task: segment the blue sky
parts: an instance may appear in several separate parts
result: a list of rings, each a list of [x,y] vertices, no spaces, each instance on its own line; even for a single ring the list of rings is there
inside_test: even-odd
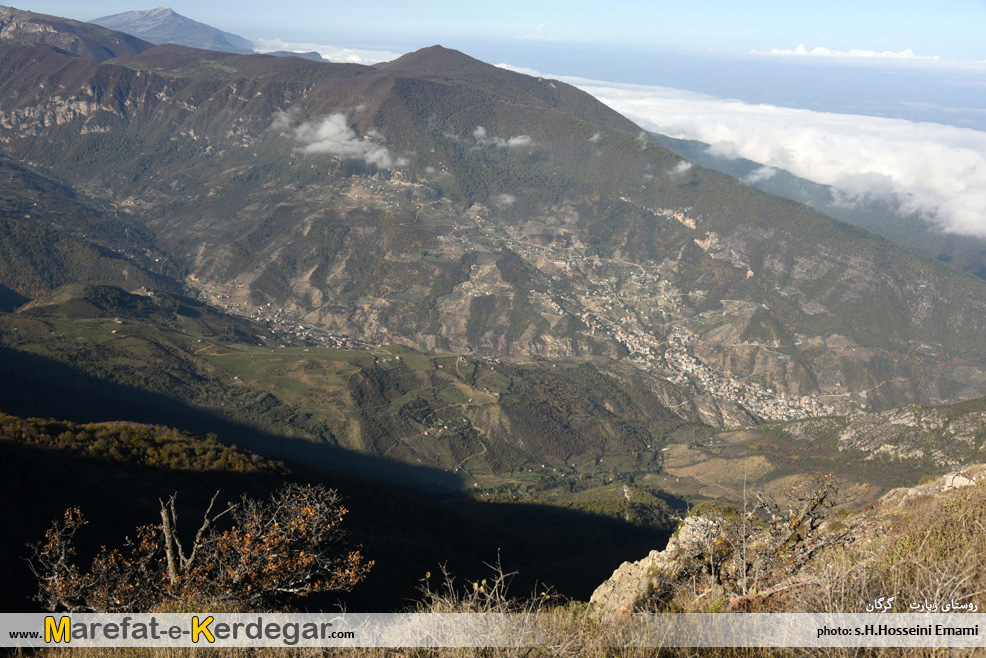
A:
[[[823,2],[780,0],[678,0],[674,2],[635,0],[501,0],[464,3],[460,0],[379,1],[372,4],[297,0],[224,2],[175,0],[169,6],[185,16],[253,40],[258,50],[317,50],[330,60],[372,64],[439,42],[490,63],[563,79],[583,88],[649,130],[710,143],[718,153],[748,158],[840,189],[847,202],[864,195],[889,194],[946,231],[986,236],[986,7],[986,0],[830,0]],[[36,0],[21,8],[85,20],[136,9],[150,9],[132,1]]]
[[[236,27],[257,37],[257,25],[282,30],[285,37],[312,38],[329,35],[370,41],[381,38],[418,41],[422,45],[445,39],[513,40],[520,38],[589,44],[646,47],[660,46],[672,50],[742,54],[754,49],[794,48],[800,43],[842,50],[857,49],[900,51],[911,48],[918,53],[952,59],[982,59],[983,29],[986,25],[986,3],[976,0],[944,2],[884,1],[850,2],[843,0],[820,2],[705,0],[680,0],[673,2],[627,0],[602,3],[597,0],[537,1],[511,0],[472,2],[430,0],[423,2],[376,2],[370,13],[364,4],[292,2],[278,3],[278,16],[256,24],[254,16],[266,14],[268,2],[238,3]],[[222,8],[209,12],[210,18],[222,19]],[[304,17],[304,27],[293,18]]]
[[[453,39],[459,46],[470,40],[507,41],[526,39],[605,46],[656,47],[676,51],[739,55],[753,50],[792,49],[801,43],[811,48],[819,46],[837,50],[903,51],[911,48],[916,54],[961,60],[984,60],[983,35],[986,31],[986,3],[982,0],[887,0],[810,2],[785,0],[684,0],[668,1],[624,0],[602,3],[597,0],[507,0],[468,2],[457,0],[380,1],[373,3],[332,3],[308,0],[282,0],[274,4],[264,0],[240,0],[234,6],[226,2],[175,0],[170,5],[180,13],[249,38],[275,38],[298,41],[337,41],[381,47],[397,43],[413,48]],[[127,0],[82,3],[77,0],[33,0],[18,7],[85,20],[129,10],[149,8]]]

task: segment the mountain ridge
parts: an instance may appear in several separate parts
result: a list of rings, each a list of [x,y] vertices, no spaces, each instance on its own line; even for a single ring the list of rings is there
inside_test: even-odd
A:
[[[44,46],[69,55],[89,57],[101,61],[144,51],[153,45],[136,37],[97,26],[53,16],[15,9],[12,7],[0,6],[0,39],[7,41],[15,41],[19,40]]]

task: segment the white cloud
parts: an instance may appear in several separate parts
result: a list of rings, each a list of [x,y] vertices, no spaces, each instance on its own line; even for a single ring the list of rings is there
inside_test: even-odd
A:
[[[692,168],[693,164],[691,162],[683,161],[677,164],[669,173],[671,175],[675,177],[679,177],[684,175]]]
[[[349,127],[346,115],[341,113],[335,113],[324,118],[298,122],[296,111],[279,111],[274,113],[271,128],[291,138],[301,145],[295,150],[305,154],[329,154],[348,158],[361,159],[368,164],[376,165],[380,170],[408,164],[403,158],[394,158],[388,148],[369,139],[361,138]],[[379,139],[379,132],[371,130],[367,137],[375,133]]]
[[[751,50],[751,54],[759,55],[825,57],[830,58],[854,58],[877,59],[910,60],[939,60],[940,56],[930,56],[916,55],[911,48],[899,52],[887,51],[875,51],[860,49],[852,49],[848,51],[835,50],[820,46],[808,51],[804,44],[800,44],[794,49],[772,49],[768,51]]]
[[[500,148],[516,148],[534,145],[534,141],[529,135],[518,135],[506,139],[495,136],[490,136],[487,130],[482,126],[477,126],[473,131],[472,136],[480,146],[492,146]]]
[[[529,76],[542,78],[543,74],[533,69],[523,67],[519,67],[504,63],[495,64],[496,67],[522,74],[529,75]],[[556,77],[553,79],[561,79]]]
[[[563,77],[648,130],[679,138],[708,142],[714,154],[727,157],[742,157],[776,168],[782,168],[806,179],[837,187],[847,202],[866,194],[894,195],[905,211],[918,211],[949,232],[986,236],[986,132],[938,124],[877,117],[838,114],[754,104],[663,87],[615,84]]]
[[[286,42],[279,39],[252,39],[254,50],[260,53],[267,53],[277,51],[283,51],[299,53],[316,51],[325,59],[332,62],[361,64],[368,65],[384,62],[391,61],[400,57],[402,53],[344,48],[325,44]]]
[[[590,137],[588,141],[591,143],[597,143],[601,141],[602,135],[600,132],[596,132]]]
[[[506,140],[506,146],[509,148],[516,148],[524,146],[529,146],[534,144],[533,139],[527,135],[517,135]]]
[[[764,166],[757,169],[746,176],[743,180],[749,184],[753,184],[767,180],[771,178],[776,174],[778,170],[769,166]]]
[[[496,196],[495,199],[496,202],[501,205],[510,206],[514,204],[516,200],[515,196],[508,194],[504,193]]]

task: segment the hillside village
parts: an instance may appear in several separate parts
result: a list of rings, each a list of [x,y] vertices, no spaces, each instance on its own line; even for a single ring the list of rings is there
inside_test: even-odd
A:
[[[528,238],[521,229],[509,228],[500,230],[508,239],[505,244],[554,280],[566,277],[576,292],[572,294],[547,295],[550,299],[547,306],[556,313],[577,316],[591,336],[608,336],[625,348],[628,360],[641,369],[661,376],[696,393],[707,395],[719,401],[735,403],[751,414],[765,420],[791,420],[830,415],[864,407],[850,401],[846,394],[786,396],[756,382],[740,380],[696,358],[693,346],[698,336],[692,329],[694,318],[683,312],[682,292],[673,284],[673,262],[658,264],[651,261],[638,264],[592,254],[581,242],[569,236],[565,245],[550,244],[546,246]],[[659,209],[655,215],[695,228],[695,221],[687,216],[687,209]],[[745,346],[767,349],[756,341],[748,341]]]
[[[254,311],[249,311],[246,305],[233,300],[229,292],[223,292],[212,286],[208,286],[200,292],[213,304],[229,313],[245,317],[266,327],[272,336],[281,340],[298,341],[311,346],[320,346],[351,350],[361,350],[372,349],[375,345],[347,336],[343,336],[328,332],[320,327],[300,321],[288,308],[274,306],[270,303],[255,307]]]
[[[843,391],[803,395],[783,394],[763,375],[740,379],[697,356],[694,344],[709,327],[705,314],[696,314],[683,300],[684,296],[703,297],[703,290],[684,292],[675,285],[675,261],[637,263],[597,255],[568,229],[531,223],[515,225],[493,224],[481,205],[445,224],[447,234],[437,236],[438,247],[417,254],[401,254],[401,259],[430,258],[454,261],[473,251],[494,258],[512,251],[548,281],[546,291],[526,291],[544,317],[574,319],[588,338],[614,341],[626,351],[622,357],[637,367],[720,402],[735,404],[751,415],[764,420],[792,420],[833,415],[866,408]],[[249,302],[248,288],[238,282],[223,289],[211,285],[201,291],[214,305],[264,324],[272,335],[310,345],[347,349],[373,349],[389,338],[386,326],[371,337],[331,332],[301,319],[293,309],[271,303],[257,305]],[[484,295],[511,294],[493,265],[471,265],[468,280],[457,285],[453,295],[466,301]],[[403,194],[416,185],[375,181],[361,194],[349,190],[365,202],[391,208],[396,202],[390,197]],[[711,322],[743,322],[755,309],[755,303],[723,299],[723,312]],[[695,229],[696,223],[686,209],[651,209],[656,217]],[[770,351],[779,347],[748,339],[731,347]],[[444,223],[453,219],[446,202],[429,207]]]

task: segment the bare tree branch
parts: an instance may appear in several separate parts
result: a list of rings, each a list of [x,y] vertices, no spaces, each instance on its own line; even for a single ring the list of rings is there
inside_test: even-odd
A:
[[[161,524],[137,528],[137,541],[128,541],[122,550],[103,548],[86,573],[72,564],[74,532],[86,522],[78,510],[67,510],[64,523],[56,523],[46,536],[46,542],[35,545],[30,565],[39,583],[38,599],[51,610],[142,611],[169,599],[191,598],[232,602],[246,608],[268,607],[288,595],[302,596],[321,591],[347,590],[363,579],[372,565],[356,550],[346,549],[340,524],[347,512],[335,492],[320,486],[288,484],[267,501],[257,501],[244,496],[239,505],[231,505],[219,514],[211,515],[219,492],[212,497],[186,557],[178,536],[175,494],[161,503]],[[228,513],[231,517],[232,527],[218,531],[215,521]]]

